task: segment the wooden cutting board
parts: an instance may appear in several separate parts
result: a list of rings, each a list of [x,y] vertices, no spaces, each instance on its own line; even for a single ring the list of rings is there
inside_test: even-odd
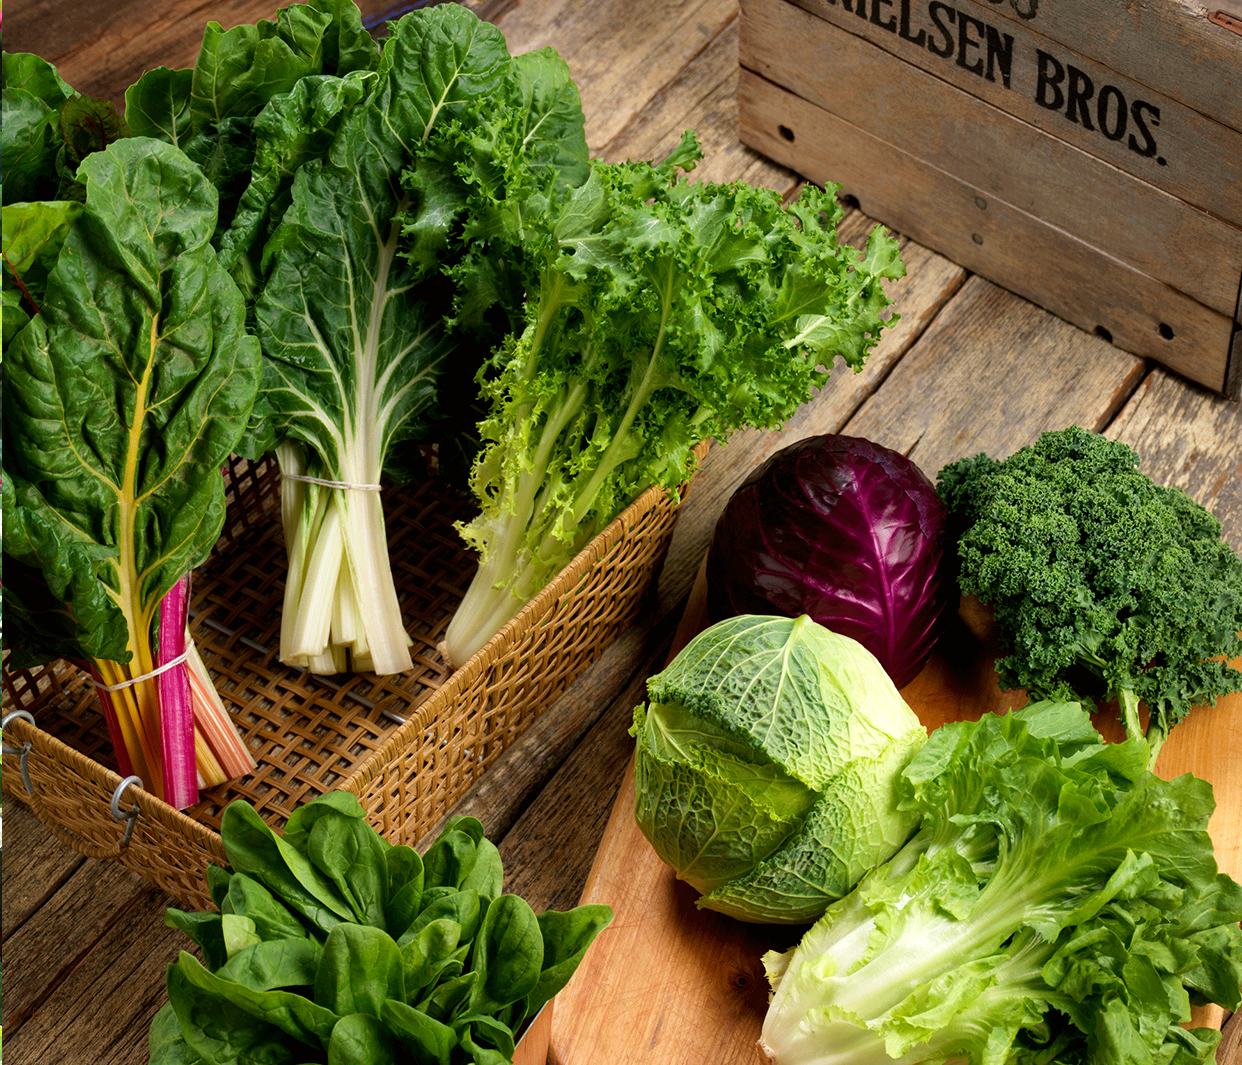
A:
[[[549,1048],[548,1065],[758,1065],[763,1059],[756,1044],[767,1003],[768,987],[761,959],[764,951],[791,947],[806,929],[747,924],[695,907],[696,891],[676,879],[655,854],[635,824],[633,770],[630,761],[581,900],[606,903],[614,909],[614,922],[597,938],[569,985],[558,995]],[[1167,778],[1190,770],[1213,783],[1218,806],[1209,827],[1220,867],[1242,881],[1242,696],[1232,696],[1187,717],[1171,734],[1155,769]],[[902,694],[928,728],[1022,704],[1024,695],[1000,690],[991,664],[996,650],[962,624],[941,640],[942,648]],[[671,653],[675,654],[704,624],[704,583],[701,571]],[[1220,1027],[1226,1015],[1218,1006],[1197,1011],[1195,1023]],[[1112,740],[1123,735],[1117,716],[1097,715],[1097,727]]]

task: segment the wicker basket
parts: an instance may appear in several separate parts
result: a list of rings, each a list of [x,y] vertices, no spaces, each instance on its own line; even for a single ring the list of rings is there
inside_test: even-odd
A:
[[[210,559],[195,571],[190,618],[197,646],[259,767],[251,776],[203,792],[198,804],[182,813],[118,775],[94,689],[79,668],[61,661],[27,671],[4,670],[4,791],[32,808],[53,834],[82,855],[119,860],[191,908],[206,908],[205,867],[225,861],[218,828],[223,807],[234,798],[248,799],[268,823],[279,828],[297,806],[333,788],[357,793],[376,829],[393,842],[415,843],[436,825],[487,768],[634,618],[668,548],[680,504],[658,488],[649,490],[606,528],[543,591],[461,668],[453,672],[436,649],[476,565],[452,525],[472,513],[472,504],[431,478],[421,485],[387,491],[384,501],[394,575],[410,635],[414,670],[393,677],[364,674],[327,678],[285,667],[277,658],[285,566],[276,465],[269,460],[253,465],[236,460],[225,472],[230,495],[227,525]]]

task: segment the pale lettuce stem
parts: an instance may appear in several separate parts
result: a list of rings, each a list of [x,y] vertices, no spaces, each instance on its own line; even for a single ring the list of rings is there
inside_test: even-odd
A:
[[[1141,701],[1132,688],[1123,686],[1118,689],[1117,696],[1127,737],[1133,739],[1143,739],[1148,745],[1150,753],[1148,765],[1149,769],[1153,767],[1165,737],[1157,730],[1143,730],[1139,712]]]
[[[345,562],[354,586],[358,614],[370,659],[371,670],[379,675],[405,672],[412,668],[409,639],[403,624],[392,572],[381,500],[379,492],[345,490],[336,502],[346,510],[342,524]]]
[[[333,602],[343,554],[343,543],[339,510],[335,498],[336,490],[314,487],[306,496],[311,508],[309,517],[304,511],[303,519],[307,549],[301,568],[300,592],[291,612],[286,611],[281,624],[290,626],[287,648],[287,660],[296,663],[300,657],[322,654],[328,645]],[[282,638],[282,659],[286,655]]]
[[[637,386],[632,390],[627,408],[614,429],[610,442],[587,483],[577,496],[572,509],[572,523],[578,524],[593,505],[604,482],[617,466],[633,456],[633,443],[630,439],[630,432],[637,414],[646,404],[655,388],[655,382],[667,337],[666,327],[672,282],[670,277],[665,294],[663,315],[659,331]]]
[[[507,491],[496,508],[505,518],[489,528],[497,539],[488,538],[479,567],[446,631],[445,650],[451,664],[459,668],[515,615],[527,601],[512,591],[529,562],[522,564],[521,557],[534,521],[536,498],[548,479],[548,466],[562,432],[579,415],[586,397],[586,386],[576,381],[558,399],[555,410],[544,423],[529,466],[511,491]]]

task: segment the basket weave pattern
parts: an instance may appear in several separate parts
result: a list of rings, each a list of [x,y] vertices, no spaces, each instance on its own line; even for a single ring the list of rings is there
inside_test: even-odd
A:
[[[453,521],[470,518],[473,505],[434,479],[386,492],[384,502],[392,563],[415,664],[411,673],[382,677],[371,674],[319,677],[282,665],[277,658],[285,566],[277,472],[272,461],[250,465],[237,459],[224,471],[230,499],[225,529],[211,557],[193,573],[190,621],[196,644],[259,767],[250,777],[202,792],[199,804],[182,813],[134,785],[122,792],[120,813],[139,808],[129,841],[109,808],[120,779],[94,690],[85,674],[67,661],[4,673],[4,713],[27,710],[38,725],[14,718],[6,729],[4,767],[4,791],[28,803],[56,836],[84,855],[118,859],[189,907],[206,908],[205,868],[225,860],[218,832],[222,808],[235,798],[248,799],[268,823],[279,828],[297,806],[335,787],[359,794],[372,824],[391,842],[414,843],[433,828],[487,768],[632,620],[668,549],[679,506],[660,489],[649,490],[595,538],[545,590],[459,670],[452,671],[436,648],[473,574],[476,562],[453,529]]]

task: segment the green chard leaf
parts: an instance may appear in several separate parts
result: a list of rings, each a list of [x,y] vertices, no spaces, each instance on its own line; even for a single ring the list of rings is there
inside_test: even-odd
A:
[[[224,521],[224,485],[219,470],[240,437],[253,405],[258,375],[258,344],[244,332],[242,300],[235,286],[219,267],[209,241],[215,218],[215,193],[181,152],[159,142],[127,138],[87,157],[79,169],[87,192],[85,207],[70,227],[55,266],[47,277],[43,312],[18,334],[5,356],[4,425],[6,515],[4,549],[7,557],[41,573],[82,646],[122,662],[149,655],[152,626],[162,595],[209,554]]]
[[[72,224],[84,208],[81,202],[52,200],[3,205],[4,308],[3,341],[5,349],[43,304],[48,275],[55,263]]]
[[[281,152],[291,167],[297,165],[291,145],[273,146],[273,127],[286,124],[290,114],[306,107],[305,97],[318,91],[301,83],[321,76],[335,82],[377,66],[379,48],[361,23],[361,13],[352,0],[311,0],[278,9],[275,19],[225,28],[209,21],[193,69],[171,70],[163,66],[147,72],[127,90],[125,116],[134,134],[165,140],[183,149],[210,179],[220,195],[219,229],[214,239],[227,268],[248,295],[254,283],[247,273],[253,241],[272,212],[285,175],[272,173]],[[304,115],[313,123],[301,139],[313,139],[328,117],[319,103]],[[225,247],[224,236],[240,210],[239,233]],[[286,118],[259,118],[270,105],[285,112]],[[323,147],[302,143],[296,147],[305,152]],[[301,103],[284,100],[290,93],[301,97]]]

